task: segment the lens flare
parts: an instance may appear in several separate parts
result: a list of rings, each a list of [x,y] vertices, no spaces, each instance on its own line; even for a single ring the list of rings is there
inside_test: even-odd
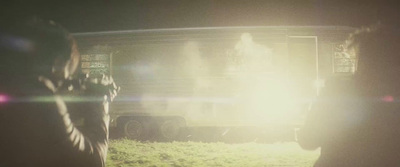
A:
[[[394,101],[394,97],[389,95],[385,96],[381,99],[385,102],[393,102]]]
[[[4,94],[0,94],[0,103],[5,103],[9,102],[10,98],[6,95]]]

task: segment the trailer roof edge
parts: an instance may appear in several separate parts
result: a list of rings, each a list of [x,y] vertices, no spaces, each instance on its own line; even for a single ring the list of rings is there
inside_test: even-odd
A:
[[[141,33],[158,32],[166,32],[183,31],[187,31],[216,30],[230,30],[251,29],[260,29],[279,30],[300,29],[315,29],[336,30],[346,30],[351,31],[355,29],[356,28],[345,26],[239,26],[237,27],[207,27],[185,28],[174,28],[152,29],[146,29],[130,30],[108,31],[88,32],[72,33],[73,36],[87,36],[108,35],[129,34]]]

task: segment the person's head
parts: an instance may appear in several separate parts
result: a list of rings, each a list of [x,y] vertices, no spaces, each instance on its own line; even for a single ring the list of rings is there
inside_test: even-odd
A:
[[[377,25],[372,27],[364,28],[360,29],[355,32],[351,34],[346,42],[346,51],[350,54],[354,54],[357,60],[356,63],[356,71],[355,73],[356,77],[363,78],[364,80],[389,79],[393,77],[394,75],[398,75],[400,71],[400,36],[399,31],[393,28],[381,25]]]
[[[9,71],[3,74],[14,75],[9,77],[31,76],[36,77],[42,75],[56,79],[64,79],[69,77],[74,74],[78,66],[80,57],[75,41],[71,35],[63,28],[59,25],[51,21],[46,21],[35,19],[26,22],[9,26],[4,28],[0,28],[0,53],[3,60],[0,65],[2,71],[6,70]]]

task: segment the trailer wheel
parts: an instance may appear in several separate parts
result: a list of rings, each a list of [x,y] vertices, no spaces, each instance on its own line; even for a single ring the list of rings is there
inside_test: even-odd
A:
[[[142,120],[132,119],[127,121],[126,121],[123,127],[123,130],[124,136],[128,137],[129,139],[138,140],[146,140],[149,134],[150,127],[149,127],[148,123]]]
[[[179,137],[181,130],[182,126],[180,122],[178,120],[172,119],[170,120],[166,120],[162,122],[161,123],[159,127],[159,131],[160,135],[163,139],[168,141],[175,140]]]

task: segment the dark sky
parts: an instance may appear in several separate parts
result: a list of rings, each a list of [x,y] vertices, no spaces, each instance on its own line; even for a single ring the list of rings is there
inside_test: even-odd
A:
[[[143,0],[119,1],[115,0],[79,1],[49,1],[43,0],[41,1],[15,0],[1,6],[1,16],[8,20],[16,20],[22,18],[36,16],[46,19],[50,19],[60,23],[72,32],[103,31],[118,30],[141,29],[168,28],[197,27],[236,26],[275,26],[296,25],[300,26],[315,25],[340,25],[357,27],[372,24],[379,21],[386,23],[398,25],[399,8],[399,4],[380,1],[362,1],[304,0],[244,0],[240,1],[230,0],[221,0],[217,1],[207,0],[195,1],[197,0]]]

